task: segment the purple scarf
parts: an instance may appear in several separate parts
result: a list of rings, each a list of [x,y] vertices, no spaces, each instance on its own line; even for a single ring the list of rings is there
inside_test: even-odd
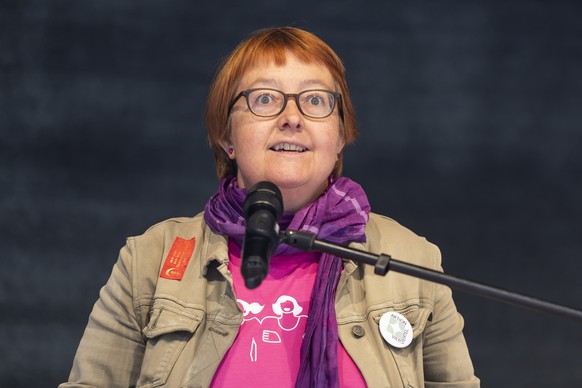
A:
[[[337,361],[338,333],[335,311],[335,294],[342,267],[342,260],[324,252],[320,259],[310,302],[309,313],[301,349],[300,368],[295,387],[339,387],[339,381]],[[310,203],[295,213],[285,213],[279,222],[281,229],[300,230],[315,233],[319,239],[342,244],[365,241],[364,228],[368,221],[368,215],[370,208],[367,197],[360,185],[345,177],[330,180],[328,189],[316,200]],[[243,214],[243,207],[247,190],[238,188],[236,178],[221,180],[219,189],[206,204],[204,218],[209,227],[216,233],[228,236],[242,246],[245,229]],[[282,244],[275,250],[274,255],[291,255],[300,251],[295,248]]]

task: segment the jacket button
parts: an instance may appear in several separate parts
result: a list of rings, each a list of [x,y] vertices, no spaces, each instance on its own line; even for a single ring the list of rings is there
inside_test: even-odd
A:
[[[365,335],[365,331],[363,327],[359,325],[354,325],[352,329],[352,333],[354,336],[359,338],[364,336]]]

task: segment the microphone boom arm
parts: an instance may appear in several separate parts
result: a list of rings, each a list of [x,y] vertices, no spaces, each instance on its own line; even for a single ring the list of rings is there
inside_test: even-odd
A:
[[[390,255],[382,254],[374,254],[361,250],[340,245],[317,239],[315,234],[302,231],[287,230],[279,235],[279,242],[307,251],[320,251],[374,266],[374,273],[385,276],[390,270],[448,286],[461,291],[494,300],[560,316],[582,322],[582,311],[569,307],[561,305],[476,282],[460,278],[426,268],[393,259]]]

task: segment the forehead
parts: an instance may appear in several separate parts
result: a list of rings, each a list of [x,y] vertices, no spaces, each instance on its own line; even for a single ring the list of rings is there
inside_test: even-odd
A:
[[[318,62],[307,62],[299,58],[291,53],[287,53],[283,61],[272,58],[263,58],[259,60],[255,60],[242,74],[239,84],[239,89],[244,89],[263,86],[268,87],[303,88],[308,87],[334,89],[334,80],[331,73],[326,66]]]

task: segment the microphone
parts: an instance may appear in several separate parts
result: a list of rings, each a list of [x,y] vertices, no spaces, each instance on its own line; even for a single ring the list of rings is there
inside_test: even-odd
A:
[[[268,273],[270,259],[279,242],[279,227],[277,222],[283,211],[282,194],[276,185],[267,181],[261,181],[250,188],[244,203],[244,216],[246,225],[242,248],[242,259],[241,270],[247,289],[253,289],[259,286]]]

